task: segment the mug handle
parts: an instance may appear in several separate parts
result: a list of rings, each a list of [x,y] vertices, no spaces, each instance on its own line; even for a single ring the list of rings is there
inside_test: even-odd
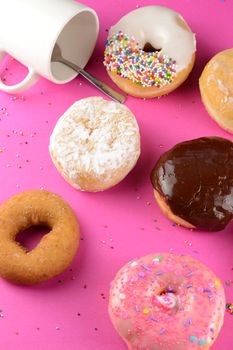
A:
[[[36,83],[36,82],[39,78],[39,76],[32,68],[28,67],[28,73],[24,80],[17,84],[13,85],[7,85],[3,83],[1,79],[0,80],[0,91],[3,91],[9,93],[13,93],[20,92],[30,87],[34,84]],[[4,58],[5,53],[3,50],[0,50],[0,60]]]

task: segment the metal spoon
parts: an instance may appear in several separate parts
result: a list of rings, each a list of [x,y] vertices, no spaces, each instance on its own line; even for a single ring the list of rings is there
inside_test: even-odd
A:
[[[112,98],[114,100],[121,103],[124,103],[126,99],[126,96],[122,95],[113,89],[103,82],[97,79],[89,73],[77,65],[65,59],[62,55],[61,49],[60,48],[58,44],[55,44],[55,46],[52,55],[52,62],[58,62],[63,63],[71,68],[80,74],[84,77],[90,82],[94,85],[105,94]]]

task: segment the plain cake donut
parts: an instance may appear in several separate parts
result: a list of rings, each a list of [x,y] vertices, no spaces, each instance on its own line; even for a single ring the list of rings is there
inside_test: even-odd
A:
[[[79,226],[77,220],[73,211],[67,203],[59,196],[50,192],[43,190],[31,190],[14,195],[0,206],[0,276],[12,282],[22,284],[35,284],[49,279],[63,272],[69,265],[75,256],[79,243]],[[34,225],[44,225],[51,229],[49,233],[43,236],[35,248],[30,251],[28,251],[16,241],[17,234]]]
[[[143,98],[152,98],[167,94],[179,86],[188,76],[193,67],[195,59],[196,43],[195,36],[181,15],[174,11],[168,8],[160,6],[147,6],[135,10],[126,15],[115,25],[111,27],[106,45],[105,52],[104,64],[111,79],[123,90],[130,95]]]
[[[134,116],[130,110],[125,106],[119,103],[106,100],[100,97],[90,97],[78,101],[72,105],[68,111],[59,119],[51,135],[49,149],[51,157],[57,169],[67,181],[74,187],[81,190],[93,192],[102,191],[115,185],[121,181],[132,169],[135,165],[140,154],[140,138],[138,125]]]
[[[111,284],[109,303],[109,314],[112,322],[117,332],[131,350],[206,350],[210,348],[217,337],[223,323],[225,308],[225,294],[221,282],[209,268],[199,261],[191,257],[166,253],[152,254],[131,261],[120,269]]]

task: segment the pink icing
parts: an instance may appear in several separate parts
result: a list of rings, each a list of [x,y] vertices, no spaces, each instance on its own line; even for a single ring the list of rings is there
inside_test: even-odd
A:
[[[130,350],[180,350],[209,349],[218,335],[223,323],[225,300],[224,290],[220,281],[211,270],[199,261],[188,256],[179,256],[166,253],[164,254],[153,254],[131,261],[120,269],[111,285],[109,308],[109,313],[115,329],[127,344]]]

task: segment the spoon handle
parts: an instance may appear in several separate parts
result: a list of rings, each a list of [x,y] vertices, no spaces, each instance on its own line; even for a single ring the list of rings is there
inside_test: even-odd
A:
[[[101,91],[105,94],[110,97],[114,100],[121,103],[124,103],[127,97],[119,93],[113,89],[103,82],[97,79],[91,74],[87,72],[86,71],[75,64],[71,62],[66,60],[67,59],[62,58],[62,62],[74,70],[79,73],[95,86]]]

